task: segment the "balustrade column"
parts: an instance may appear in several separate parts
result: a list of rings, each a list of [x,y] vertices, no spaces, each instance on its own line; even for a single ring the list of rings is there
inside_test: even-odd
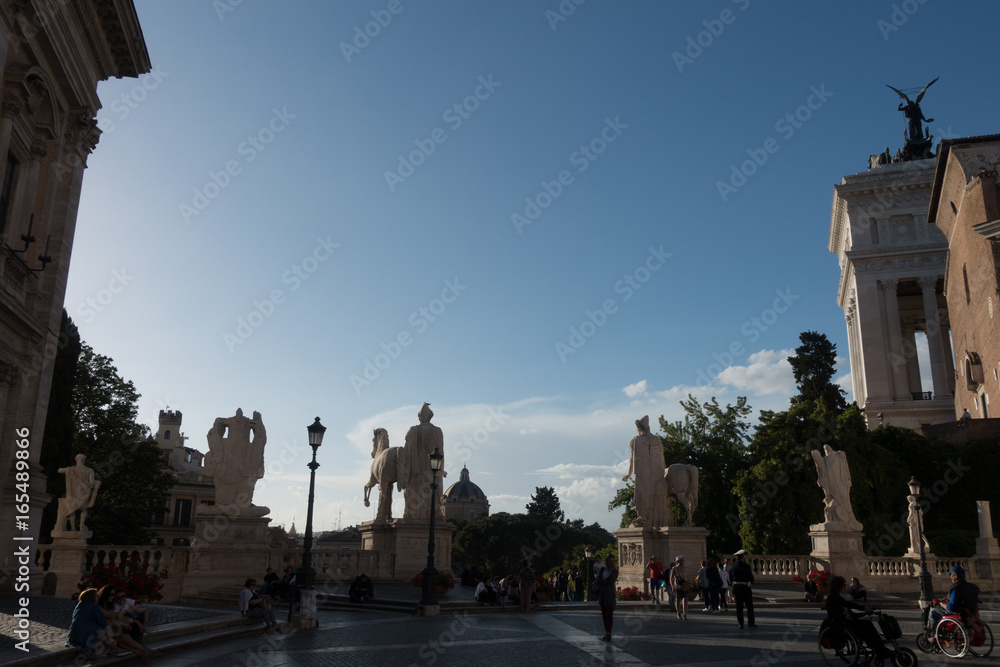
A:
[[[898,280],[879,280],[885,306],[886,324],[888,329],[889,347],[887,356],[890,364],[891,376],[893,384],[891,394],[893,398],[898,399],[903,398],[908,390],[907,369],[907,362],[903,349],[901,323],[899,313],[897,291]]]
[[[903,344],[906,351],[908,386],[911,394],[922,393],[922,387],[920,375],[919,362],[916,352],[915,328],[911,324],[903,328]]]
[[[926,322],[926,335],[927,335],[933,385],[933,398],[943,398],[951,395],[945,373],[945,365],[943,357],[943,346],[941,340],[942,331],[939,317],[936,290],[937,276],[920,278],[919,283],[922,289]]]

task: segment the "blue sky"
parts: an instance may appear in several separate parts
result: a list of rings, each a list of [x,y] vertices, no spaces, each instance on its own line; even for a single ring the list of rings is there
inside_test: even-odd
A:
[[[620,482],[635,418],[679,418],[685,395],[730,402],[745,394],[755,409],[783,409],[795,389],[786,358],[804,329],[825,332],[846,356],[846,327],[836,300],[838,261],[827,249],[833,187],[844,175],[866,170],[868,154],[901,147],[905,123],[889,85],[910,90],[941,76],[923,99],[936,139],[996,133],[997,95],[987,65],[1000,8],[996,3],[890,2],[556,2],[304,2],[136,0],[154,72],[141,78],[101,83],[100,143],[85,175],[66,303],[84,338],[142,392],[141,419],[154,428],[159,408],[180,409],[190,445],[204,450],[213,418],[260,410],[268,430],[267,474],[254,501],[270,506],[275,523],[304,525],[308,479],[305,427],[318,415],[329,428],[319,458],[316,526],[325,530],[374,518],[360,499],[370,463],[372,428],[384,426],[397,446],[425,400],[446,435],[446,486],[456,480],[464,462],[497,511],[522,511],[536,486],[555,486],[569,516],[615,529],[619,518],[605,509]]]

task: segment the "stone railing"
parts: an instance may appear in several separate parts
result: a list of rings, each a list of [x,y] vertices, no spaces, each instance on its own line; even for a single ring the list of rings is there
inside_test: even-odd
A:
[[[806,574],[812,568],[810,557],[795,555],[765,555],[761,556],[748,556],[747,560],[753,571],[755,580],[762,582],[780,582],[785,583],[790,582],[792,576]]]
[[[870,556],[858,561],[856,572],[836,572],[848,578],[858,576],[866,586],[884,593],[913,592],[918,591],[919,560],[911,558]],[[755,581],[761,584],[790,584],[794,575],[802,576],[814,569],[828,569],[828,565],[821,560],[805,555],[764,555],[746,557],[754,573]],[[948,572],[954,565],[960,565],[975,578],[984,590],[992,590],[992,568],[987,561],[985,565],[978,559],[964,559],[929,557],[927,562],[928,571],[931,575],[934,590],[941,591],[947,590],[951,584]]]
[[[102,546],[88,545],[70,549],[56,545],[48,544],[40,547],[36,554],[36,565],[43,574],[42,594],[68,597],[78,592],[78,582],[97,565],[120,565],[134,554],[138,554],[151,572],[168,572],[161,594],[163,603],[176,602],[189,593],[184,584],[196,554],[193,547],[139,546]],[[312,551],[312,564],[316,572],[317,587],[330,594],[345,594],[346,587],[362,572],[375,580],[391,576],[391,563],[386,567],[380,567],[381,558],[379,552],[345,549]],[[268,550],[267,562],[279,573],[289,564],[297,568],[302,552],[297,549],[273,548]],[[264,572],[242,573],[232,573],[233,581],[214,581],[213,585],[232,583],[242,586],[243,580],[248,575],[263,577]]]

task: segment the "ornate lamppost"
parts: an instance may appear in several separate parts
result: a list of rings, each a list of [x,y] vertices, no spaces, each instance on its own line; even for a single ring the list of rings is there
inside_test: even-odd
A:
[[[435,503],[437,491],[436,476],[443,463],[443,456],[436,447],[429,457],[432,478],[430,486],[431,494],[428,551],[427,565],[422,574],[422,596],[418,607],[422,616],[433,616],[438,614],[440,609],[436,593],[436,584],[437,572],[434,562],[434,554],[435,548],[434,541],[435,515]]]
[[[307,427],[309,444],[312,449],[312,459],[308,466],[310,470],[310,484],[308,497],[307,514],[302,562],[296,573],[296,579],[298,590],[298,601],[289,606],[289,621],[298,629],[310,629],[318,627],[318,622],[316,610],[315,573],[311,560],[311,552],[313,539],[312,522],[314,505],[315,473],[319,465],[316,459],[318,449],[321,445],[326,428],[320,422],[320,418],[316,417],[314,423]]]
[[[922,524],[922,513],[918,504],[916,512],[917,528],[919,540],[920,572],[918,576],[920,591],[920,599],[919,603],[922,610],[927,610],[933,597],[931,576],[927,569]],[[912,475],[908,485],[911,495],[919,497],[921,489],[920,483]]]
[[[593,571],[593,567],[590,561],[593,555],[593,553],[590,547],[585,547],[586,567],[585,569],[586,573],[586,590],[583,598],[585,601],[591,599],[591,576]]]

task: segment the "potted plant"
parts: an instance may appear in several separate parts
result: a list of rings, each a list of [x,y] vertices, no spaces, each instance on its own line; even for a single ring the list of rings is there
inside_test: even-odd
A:
[[[445,572],[438,572],[434,580],[437,597],[443,596],[451,589],[455,587],[455,579],[451,572],[443,571]],[[411,580],[414,586],[419,588],[423,588],[423,580],[422,573],[418,573]]]
[[[535,592],[538,602],[541,603],[550,601],[554,596],[554,586],[551,580],[539,574],[535,574]]]
[[[617,587],[616,592],[616,600],[621,601],[642,601],[647,599],[646,594],[642,591],[639,590],[637,586],[632,586],[627,588]]]
[[[90,588],[100,588],[109,584],[123,588],[127,596],[138,601],[154,602],[162,599],[161,591],[169,574],[166,569],[156,572],[150,572],[148,562],[143,562],[139,552],[129,555],[120,565],[113,563],[101,563],[94,565],[90,571],[82,577],[77,586],[80,591]]]
[[[793,575],[792,579],[794,583],[804,587],[807,582],[815,585],[818,593],[827,594],[828,584],[833,575],[832,571],[824,570],[820,570],[812,569],[804,577],[800,575]]]

